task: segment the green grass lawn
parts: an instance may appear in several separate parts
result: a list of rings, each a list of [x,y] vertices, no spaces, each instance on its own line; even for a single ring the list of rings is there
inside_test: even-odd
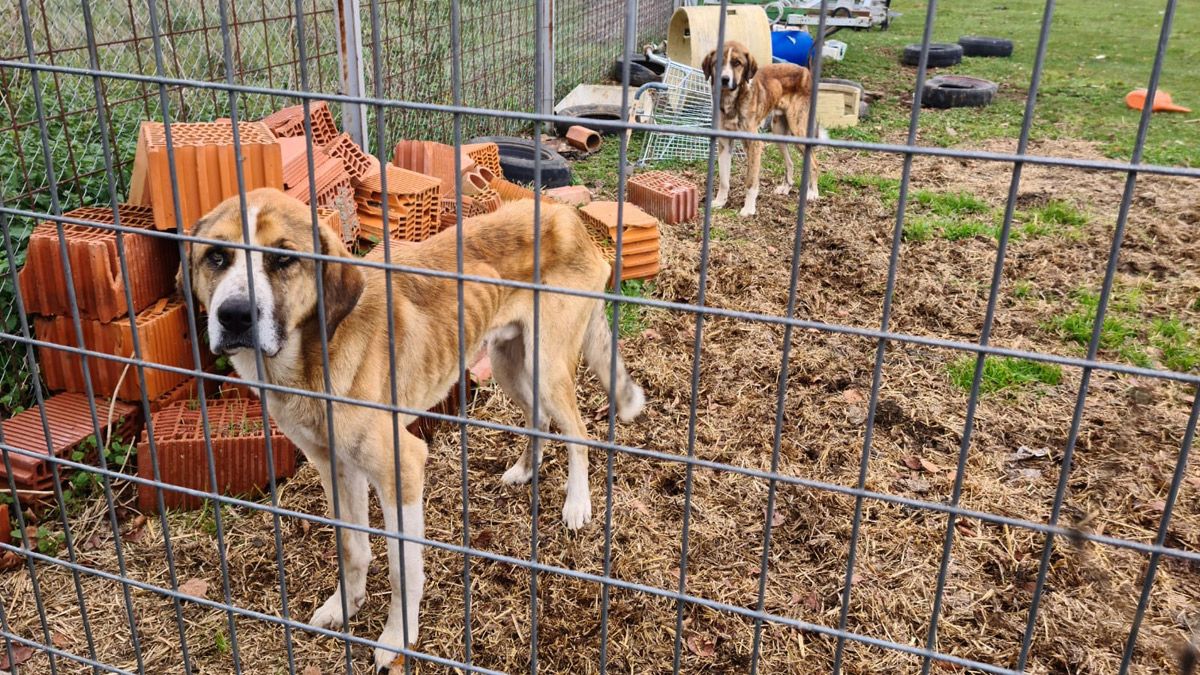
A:
[[[1056,5],[1032,133],[1032,139],[1082,139],[1096,142],[1104,154],[1117,160],[1131,157],[1140,112],[1127,109],[1122,99],[1130,90],[1147,86],[1166,0],[1131,0],[1123,2],[1061,2]],[[940,2],[932,31],[934,41],[954,42],[962,35],[1002,36],[1015,42],[1012,58],[966,58],[957,66],[929,71],[976,76],[999,82],[1001,90],[991,106],[983,109],[923,110],[920,119],[920,141],[925,144],[948,146],[997,138],[1016,138],[1020,130],[1044,6],[1043,0],[997,0],[993,2]],[[867,121],[855,128],[834,133],[837,137],[877,141],[903,134],[908,125],[916,68],[900,66],[898,58],[905,44],[921,41],[927,3],[894,0],[893,9],[904,14],[885,32],[843,32],[833,37],[849,44],[844,62],[826,62],[824,75],[860,80],[868,90],[883,93]],[[1172,93],[1177,103],[1200,110],[1200,83],[1194,65],[1200,58],[1200,14],[1182,3],[1177,10],[1159,87]],[[1200,114],[1157,113],[1151,121],[1144,160],[1148,162],[1193,167],[1200,166]]]

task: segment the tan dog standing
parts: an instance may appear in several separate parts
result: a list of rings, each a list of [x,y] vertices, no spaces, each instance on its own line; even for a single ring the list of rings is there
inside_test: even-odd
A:
[[[772,115],[771,130],[776,135],[804,136],[807,128],[813,82],[809,69],[793,64],[770,64],[760,67],[743,44],[731,40],[725,44],[721,59],[720,86],[720,125],[723,130],[757,132],[768,115]],[[762,142],[746,140],[744,144],[747,152],[746,193],[740,216],[755,215],[759,188]],[[711,205],[715,208],[722,208],[728,200],[732,139],[718,138],[719,188]],[[776,194],[788,194],[794,182],[794,166],[788,143],[779,142],[779,146],[785,161],[787,180],[776,189]],[[702,67],[708,81],[713,82],[718,52],[714,50],[705,57]],[[816,159],[814,155],[806,198],[811,201],[818,199]]]
[[[246,194],[246,229],[252,244],[285,252],[252,252],[248,266],[244,249],[201,243],[189,244],[188,261],[194,295],[207,309],[209,341],[213,352],[227,354],[242,378],[257,380],[254,346],[261,348],[267,383],[316,392],[325,392],[315,261],[286,253],[314,251],[309,207],[275,189],[260,189]],[[383,270],[326,261],[322,277],[332,393],[357,400],[391,404],[388,349],[394,349],[398,406],[425,411],[444,398],[458,378],[458,308],[456,280],[393,272],[393,313],[386,312],[386,277]],[[426,443],[404,430],[414,415],[400,415],[400,486],[396,482],[391,413],[343,402],[333,404],[337,475],[333,475],[324,399],[268,391],[270,416],[318,470],[332,511],[332,490],[336,481],[342,520],[367,525],[369,487],[377,492],[387,528],[410,536],[424,537],[422,496]],[[581,353],[606,390],[610,374],[611,337],[601,300],[545,291],[540,298],[540,427],[547,431],[552,420],[567,437],[588,438],[577,406],[575,377]],[[464,316],[467,354],[474,354],[486,341],[497,382],[529,417],[532,401],[533,294],[528,290],[469,281],[464,284]],[[526,200],[463,223],[464,273],[495,279],[529,282],[533,279],[534,202]],[[604,291],[611,268],[591,240],[573,208],[546,204],[541,207],[541,282],[547,285],[594,292]],[[405,542],[402,562],[397,540],[387,539],[392,602],[380,643],[399,646],[414,645],[424,580],[421,545]],[[586,446],[568,443],[568,475],[563,517],[569,529],[581,528],[591,517]],[[392,247],[394,264],[452,272],[456,271],[456,237],[453,228],[417,245]],[[365,532],[344,531],[346,603],[352,616],[365,601],[370,545]],[[239,199],[233,196],[200,220],[192,231],[196,237],[234,243],[245,242]],[[645,397],[617,359],[616,407],[622,420],[631,420],[639,414]],[[345,625],[340,587],[314,614],[310,623],[326,629]],[[528,482],[537,466],[530,447],[502,478],[507,484]],[[353,260],[335,231],[320,229],[320,253]],[[396,653],[377,647],[374,666],[388,669]],[[382,261],[382,245],[369,256]],[[394,342],[389,343],[389,319],[394,329]],[[397,514],[398,488],[403,504]]]

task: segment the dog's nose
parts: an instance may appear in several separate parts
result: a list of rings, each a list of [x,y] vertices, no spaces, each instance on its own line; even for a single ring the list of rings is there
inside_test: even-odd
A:
[[[235,335],[244,333],[250,330],[254,321],[253,312],[254,308],[248,299],[234,298],[226,301],[217,309],[217,318],[224,329]]]

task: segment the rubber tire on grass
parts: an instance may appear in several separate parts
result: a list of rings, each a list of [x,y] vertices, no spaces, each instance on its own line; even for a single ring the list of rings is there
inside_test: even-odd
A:
[[[634,58],[630,64],[630,87],[640,87],[648,83],[661,82],[666,67],[643,56]],[[624,63],[624,59],[617,59],[610,70],[610,78],[619,83],[622,81]]]
[[[564,108],[555,114],[565,117],[576,117],[616,122],[621,121],[621,111],[619,105],[601,104],[582,104]],[[563,121],[555,121],[555,130],[559,136],[565,137],[569,128],[578,123]],[[596,126],[592,128],[603,135],[614,135],[620,132],[620,128],[608,128]]]
[[[938,75],[926,80],[921,99],[922,106],[943,109],[961,107],[981,107],[989,105],[999,86],[993,82],[977,78],[953,75]]]
[[[927,67],[943,67],[955,65],[961,62],[963,55],[963,49],[959,44],[945,43],[930,43],[927,63]],[[903,65],[918,66],[921,50],[921,44],[910,44],[905,46],[900,60]]]
[[[535,163],[534,158],[534,142],[529,139],[507,136],[485,136],[471,139],[468,143],[494,143],[498,146],[501,168],[504,178],[510,181],[523,184],[532,184],[534,180]],[[542,187],[551,188],[572,184],[571,168],[565,158],[544,144],[540,147],[541,157],[541,171]]]
[[[961,36],[958,41],[963,50],[963,55],[969,57],[1010,57],[1013,52],[1013,45],[1012,41],[1000,38],[976,36]]]

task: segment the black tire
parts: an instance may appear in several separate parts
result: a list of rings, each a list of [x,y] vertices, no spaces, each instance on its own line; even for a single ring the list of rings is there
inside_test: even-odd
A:
[[[1012,41],[1000,38],[972,36],[964,36],[959,38],[958,43],[963,48],[963,55],[969,57],[1011,57],[1013,50],[1013,45]]]
[[[501,168],[504,178],[513,182],[525,184],[532,184],[534,180],[535,158],[533,140],[508,136],[485,136],[471,139],[468,143],[494,143],[498,146]],[[544,144],[540,147],[542,187],[552,188],[572,184],[571,170],[565,158]]]
[[[860,120],[867,118],[869,114],[870,107],[868,103],[864,100],[860,102],[859,106],[858,115]]]
[[[630,86],[639,87],[652,82],[660,82],[666,67],[643,56],[634,58],[630,64]],[[622,81],[624,63],[623,59],[616,59],[610,71],[610,78],[619,83]]]
[[[977,78],[952,75],[939,75],[926,80],[921,98],[922,106],[943,109],[961,107],[981,107],[989,104],[999,87],[996,83]]]
[[[963,49],[959,44],[945,43],[930,43],[927,63],[927,67],[943,67],[955,65],[961,62],[963,54]],[[918,66],[921,50],[921,44],[910,44],[905,46],[900,60],[903,65]]]
[[[586,105],[568,106],[555,114],[566,117],[576,117],[617,122],[621,122],[621,111],[619,105],[594,104],[584,104]],[[565,136],[570,126],[577,124],[576,122],[556,121],[555,126],[556,131],[559,136]],[[603,135],[613,135],[621,132],[621,128],[606,128],[598,126],[592,128]]]

